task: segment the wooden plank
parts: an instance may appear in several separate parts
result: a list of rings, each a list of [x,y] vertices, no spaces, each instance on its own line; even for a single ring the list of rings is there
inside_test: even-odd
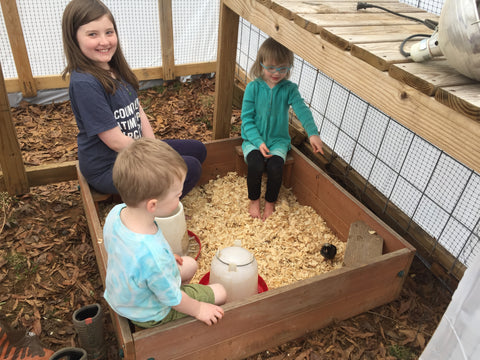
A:
[[[214,326],[205,329],[205,325],[196,320],[186,319],[155,328],[140,331],[133,334],[137,358],[194,359],[242,359],[270,347],[275,346],[327,325],[335,320],[340,321],[397,298],[405,276],[408,271],[413,254],[409,250],[403,249],[396,252],[384,255],[362,267],[339,269],[280,288],[270,290],[245,300],[224,305],[225,314],[222,320]]]
[[[378,25],[385,26],[398,25],[419,24],[416,21],[388,13],[358,12],[353,13],[344,13],[322,14],[316,13],[312,14],[298,13],[294,15],[294,22],[299,26],[313,33],[319,34],[322,27],[326,27],[341,26],[339,27],[356,26],[367,26]],[[439,17],[436,15],[430,14],[426,12],[420,12],[416,13],[404,13],[400,14],[403,15],[417,18],[421,20],[430,19],[438,21]]]
[[[217,58],[217,64],[215,88],[215,102],[213,122],[213,139],[228,138],[230,133],[234,84],[234,74],[236,63],[236,56],[239,20],[239,15],[226,6],[222,1],[220,5],[220,14]]]
[[[228,173],[236,170],[235,163],[236,154],[234,148],[242,143],[242,139],[238,136],[237,138],[221,139],[212,141],[205,144],[207,149],[207,157],[202,166],[202,174],[198,184],[206,184],[211,179],[215,179],[217,175],[223,176]]]
[[[79,168],[78,163],[76,163],[76,169],[82,201],[94,251],[96,256],[97,264],[103,285],[105,286],[105,279],[107,262],[108,256],[105,249],[103,241],[103,233],[99,218],[89,186],[86,180],[83,176]],[[134,359],[134,353],[135,351],[128,320],[118,315],[110,308],[110,313],[118,341],[123,351],[125,359]]]
[[[31,166],[25,167],[26,177],[27,175],[27,181],[30,187],[44,185],[77,179],[76,168],[76,161],[68,161],[66,162],[45,164],[37,166]],[[5,180],[5,175],[0,170],[0,191],[7,191]]]
[[[346,266],[357,266],[367,264],[374,258],[382,255],[383,243],[383,239],[378,234],[362,221],[356,221],[351,225],[344,256],[343,264]]]
[[[409,25],[399,25],[383,26],[379,25],[369,26],[357,26],[335,27],[323,27],[320,31],[320,36],[324,39],[341,49],[350,49],[353,44],[358,43],[396,42],[402,41],[411,35],[421,33],[430,35],[434,32],[422,25],[413,24]]]
[[[295,25],[293,21],[289,21],[255,1],[235,0],[222,0],[227,6],[264,32],[287,47],[328,76],[373,106],[377,108],[426,140],[443,150],[462,163],[476,171],[480,171],[480,133],[480,125],[476,122],[417,90],[397,81],[378,69],[366,65],[364,61],[353,56],[327,42],[318,35],[313,34]]]
[[[18,81],[22,92],[25,97],[31,97],[36,96],[37,91],[33,77],[26,46],[20,19],[16,3],[16,0],[0,0],[3,15],[9,39],[10,45],[16,68],[18,76]]]
[[[368,64],[382,71],[388,70],[391,65],[397,63],[407,63],[413,61],[401,54],[400,49],[401,41],[398,42],[385,42],[352,44],[350,51],[351,55],[364,61]],[[412,45],[419,42],[419,40],[414,41],[409,41],[405,44],[404,51],[409,52]]]
[[[430,96],[434,95],[439,87],[461,86],[462,85],[475,84],[475,81],[461,74],[449,65],[446,59],[439,61],[430,61],[419,63],[413,62],[409,63],[392,65],[389,69],[389,75],[394,78]]]
[[[107,261],[108,256],[103,244],[103,232],[90,189],[90,187],[81,172],[77,163],[76,167],[80,191],[83,203],[91,237],[97,260],[97,263],[102,282],[105,286],[105,280]]]
[[[435,94],[435,99],[441,103],[444,104],[458,112],[476,121],[480,121],[480,85],[478,82],[474,84],[459,86],[451,86],[439,88]]]
[[[0,63],[0,168],[2,171],[2,180],[4,187],[3,191],[7,191],[11,195],[18,195],[28,193],[30,189],[28,180],[24,165],[21,151],[14,125],[4,80],[2,68]]]
[[[160,27],[161,45],[162,61],[163,75],[163,79],[167,80],[171,80],[175,79],[176,75],[174,71],[175,69],[174,47],[173,32],[172,5],[172,0],[159,0],[158,6],[159,8],[159,17]]]
[[[296,14],[327,14],[350,13],[376,13],[380,12],[384,13],[384,10],[376,8],[372,8],[357,10],[358,1],[351,0],[339,1],[325,1],[321,0],[308,1],[272,0],[269,6],[271,9],[286,19],[293,20]],[[406,4],[393,1],[379,1],[373,0],[367,2],[387,8],[392,11],[403,13],[415,13],[419,11],[419,9]]]
[[[216,71],[216,61],[214,62],[207,62],[176,65],[173,72],[178,76],[183,76],[213,73]],[[68,88],[69,82],[69,77],[65,80],[63,80],[61,75],[50,75],[46,76],[38,76],[34,77],[37,90]],[[163,67],[153,67],[149,68],[138,68],[133,70],[139,81],[163,79],[164,78],[163,71]],[[12,93],[21,91],[17,78],[11,78],[5,80],[7,91],[8,93]]]

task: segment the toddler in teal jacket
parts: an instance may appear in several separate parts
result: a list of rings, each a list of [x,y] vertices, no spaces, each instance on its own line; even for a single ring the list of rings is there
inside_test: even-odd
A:
[[[267,38],[261,46],[257,54],[257,58],[250,71],[251,77],[255,79],[247,85],[243,99],[241,119],[242,119],[241,133],[243,140],[242,148],[248,168],[247,180],[248,196],[250,201],[249,212],[252,217],[266,220],[275,210],[275,206],[282,182],[283,168],[287,153],[291,147],[291,139],[289,133],[289,121],[288,111],[291,106],[307,133],[314,152],[319,152],[323,154],[322,143],[311,112],[300,95],[297,85],[288,80],[293,63],[294,57],[292,52],[271,38]],[[267,174],[267,183],[265,197],[265,207],[262,215],[260,208],[260,197],[262,176],[265,170]]]

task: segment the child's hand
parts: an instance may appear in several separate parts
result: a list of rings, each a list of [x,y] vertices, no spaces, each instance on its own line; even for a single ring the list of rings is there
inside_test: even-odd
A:
[[[198,315],[195,316],[198,320],[202,321],[209,326],[217,323],[219,319],[223,318],[224,313],[224,309],[219,306],[213,304],[202,302],[201,301]]]
[[[273,156],[274,155],[271,155],[269,150],[265,143],[262,143],[259,148],[260,151],[265,158],[269,158]]]
[[[323,155],[324,155],[323,147],[323,143],[319,136],[317,135],[314,135],[310,136],[309,140],[314,152],[316,153],[319,152]]]
[[[182,264],[183,266],[183,261],[182,257],[177,254],[174,254],[175,259],[177,264],[181,266]]]

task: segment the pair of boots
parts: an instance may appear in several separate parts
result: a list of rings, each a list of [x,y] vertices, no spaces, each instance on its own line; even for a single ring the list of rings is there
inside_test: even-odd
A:
[[[103,314],[101,306],[98,304],[93,304],[82,307],[73,313],[73,325],[76,330],[81,348],[65,348],[58,351],[48,360],[97,360],[104,359],[106,355],[103,332]]]

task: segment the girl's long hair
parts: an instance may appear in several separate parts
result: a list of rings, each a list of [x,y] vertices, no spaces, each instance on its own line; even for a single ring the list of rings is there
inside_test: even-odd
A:
[[[271,61],[277,64],[286,64],[291,67],[294,61],[294,56],[293,52],[281,44],[276,41],[272,38],[267,38],[262,44],[259,49],[257,55],[256,59],[250,70],[250,76],[254,79],[262,77],[263,69],[260,63],[263,63]],[[289,70],[284,78],[288,79],[290,76],[291,70]]]
[[[90,73],[99,80],[107,92],[113,94],[119,86],[119,82],[112,78],[110,72],[99,67],[94,62],[84,55],[80,49],[77,38],[77,32],[80,26],[96,20],[106,15],[112,23],[118,39],[118,33],[116,24],[113,16],[109,9],[99,0],[72,0],[66,7],[63,14],[62,23],[62,34],[64,51],[67,61],[67,65],[62,74],[63,79],[74,70],[82,72]],[[137,78],[126,61],[118,40],[117,49],[109,63],[111,69],[117,79],[128,82],[138,91],[139,87],[139,83]]]

